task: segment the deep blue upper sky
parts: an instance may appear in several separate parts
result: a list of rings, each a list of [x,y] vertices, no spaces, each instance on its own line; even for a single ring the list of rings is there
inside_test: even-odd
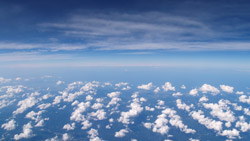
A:
[[[72,62],[89,66],[108,65],[143,65],[165,65],[195,63],[199,64],[208,62],[211,64],[215,62],[222,65],[231,63],[240,64],[248,68],[250,44],[249,40],[250,22],[250,2],[246,0],[230,0],[212,1],[184,0],[180,1],[164,0],[86,0],[63,1],[59,0],[48,1],[50,0],[37,1],[27,0],[20,1],[16,0],[8,1],[2,0],[0,4],[0,44],[1,62],[2,66],[11,64],[24,66],[24,62],[29,66],[40,64],[45,64],[52,63],[57,64],[61,62],[71,64]]]

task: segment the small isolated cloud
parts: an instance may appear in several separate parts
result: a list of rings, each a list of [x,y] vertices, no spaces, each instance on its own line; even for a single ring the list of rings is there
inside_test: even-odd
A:
[[[170,91],[168,90],[175,91],[175,86],[174,88],[170,82],[166,82],[163,86],[162,84],[162,89],[165,91]]]
[[[101,141],[101,138],[98,137],[99,134],[97,130],[92,128],[87,132],[88,134],[88,138],[89,136],[90,141]]]
[[[198,95],[198,91],[195,87],[195,89],[190,90],[189,94],[193,96],[197,96]]]
[[[242,95],[239,97],[239,101],[243,103],[247,103],[250,104],[250,97],[249,95],[248,99],[246,95]]]
[[[9,122],[2,124],[1,128],[2,128],[9,131],[12,130],[14,130],[16,127],[16,121],[12,119],[12,120],[9,121]]]
[[[179,92],[175,92],[177,93],[173,93],[172,96],[182,96],[183,94]]]
[[[3,83],[8,83],[12,80],[10,79],[8,79],[1,77],[0,78],[0,84]]]
[[[220,92],[217,88],[208,84],[203,84],[202,87],[201,86],[199,90],[203,93],[205,94],[209,92],[212,94],[216,95],[217,94]]]
[[[233,87],[226,85],[220,85],[220,87],[222,90],[223,91],[229,93],[233,93],[234,87]]]
[[[230,130],[223,130],[220,134],[220,135],[225,136],[226,136],[231,139],[235,139],[235,137],[236,137],[240,138],[239,134],[240,132],[238,130],[234,129]]]
[[[239,95],[243,95],[245,93],[242,91],[236,91],[236,94]]]
[[[137,87],[138,89],[149,90],[151,89],[153,85],[151,84],[153,83],[147,83],[149,84],[144,84]]]
[[[65,83],[64,81],[60,81],[60,80],[56,82],[57,85],[61,85]]]
[[[127,132],[128,134],[128,130],[126,129],[121,129],[121,130],[115,133],[115,137],[120,138],[124,137],[126,134]]]
[[[200,98],[199,101],[200,102],[204,102],[208,101],[208,98],[205,96],[204,96]]]
[[[183,85],[182,84],[181,89],[186,89],[186,87],[187,86]]]
[[[160,91],[160,87],[158,87],[154,89],[154,92],[157,93]]]
[[[23,126],[23,132],[19,134],[14,135],[14,139],[16,140],[20,140],[20,139],[24,138],[28,139],[26,138],[31,138],[33,135],[34,137],[31,124],[30,122],[26,124]]]

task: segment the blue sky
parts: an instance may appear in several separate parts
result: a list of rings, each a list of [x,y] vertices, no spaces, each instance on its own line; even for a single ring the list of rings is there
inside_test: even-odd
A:
[[[245,0],[235,1],[231,0],[213,1],[176,1],[156,0],[158,1],[126,0],[115,1],[92,0],[58,1],[33,1],[29,0],[19,1],[17,0],[11,1],[4,0],[0,2],[0,60],[1,68],[26,67],[91,66],[170,66],[223,67],[232,67],[236,69],[250,70],[250,44],[249,40],[250,20],[249,2]]]

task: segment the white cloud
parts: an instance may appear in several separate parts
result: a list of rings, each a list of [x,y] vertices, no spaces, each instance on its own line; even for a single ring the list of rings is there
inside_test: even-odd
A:
[[[152,82],[150,83],[141,85],[137,87],[138,89],[149,90],[151,89],[153,85],[152,86]]]
[[[35,105],[37,102],[36,98],[32,97],[29,97],[21,101],[19,101],[17,105],[20,106],[18,109],[13,112],[13,114],[17,115],[18,114],[22,113],[27,109]]]
[[[186,89],[186,87],[187,86],[183,85],[182,84],[181,89]]]
[[[208,98],[205,96],[204,96],[200,98],[199,101],[200,102],[204,102],[208,101]]]
[[[92,123],[87,120],[83,121],[81,124],[83,125],[81,129],[85,130],[91,127],[92,125]]]
[[[70,135],[69,137],[68,133],[64,133],[62,136],[62,140],[65,141],[69,140],[70,139]]]
[[[103,140],[98,137],[99,134],[97,130],[92,128],[87,132],[88,134],[89,139],[90,137],[90,141],[100,141]]]
[[[190,106],[185,104],[186,103],[182,103],[181,99],[177,99],[176,102],[177,108],[180,109],[184,110],[188,112],[191,110],[189,109],[194,107],[192,103]]]
[[[103,107],[103,104],[99,103],[94,103],[91,108],[94,109],[99,109]]]
[[[201,88],[198,90],[203,91],[201,92],[205,94],[209,92],[212,94],[216,94],[215,95],[219,93],[220,91],[216,88],[215,87],[208,84],[203,84]]]
[[[71,115],[70,120],[79,121],[77,122],[82,121],[86,120],[85,119],[85,116],[81,114],[86,111],[86,109],[90,106],[90,102],[85,102],[87,103],[82,102],[78,104],[76,109],[75,109]]]
[[[209,113],[213,116],[218,118],[223,121],[232,122],[234,122],[236,119],[233,112],[230,109],[227,105],[229,103],[231,103],[229,101],[225,100],[220,100],[217,105],[217,103],[203,103],[203,105],[206,109],[210,109],[213,110]]]
[[[198,95],[198,91],[195,87],[195,89],[190,90],[189,94],[193,96],[197,96]]]
[[[211,119],[206,117],[202,114],[204,114],[204,112],[200,110],[198,112],[194,111],[193,110],[190,114],[194,120],[198,120],[199,123],[205,126],[209,129],[212,129],[216,131],[220,131],[222,130],[222,126],[223,122],[214,120]]]
[[[44,125],[44,120],[42,118],[40,121],[39,120],[35,126],[36,127],[43,127]]]
[[[240,120],[236,122],[236,123],[235,127],[240,128],[241,131],[244,132],[248,132],[246,131],[250,130],[250,124],[246,122],[244,116],[240,116]]]
[[[8,79],[1,77],[0,78],[0,84],[3,83],[8,83],[12,80],[10,79]]]
[[[234,87],[233,87],[226,85],[220,85],[220,88],[225,92],[229,93],[233,93]]]
[[[157,93],[160,91],[160,87],[156,87],[158,88],[155,88],[154,92]]]
[[[162,89],[165,91],[170,91],[168,90],[175,91],[175,86],[174,88],[170,82],[166,82],[163,86],[162,84]]]
[[[243,95],[245,93],[242,91],[236,91],[236,94],[239,95]]]
[[[66,124],[63,126],[63,130],[64,129],[68,130],[66,131],[73,130],[75,129],[75,123],[71,123],[73,124]]]
[[[116,97],[118,97],[120,94],[120,92],[116,91],[117,92],[112,92],[107,94],[107,96],[111,98]]]
[[[44,103],[37,106],[37,107],[42,110],[49,108],[51,105],[50,103]]]
[[[250,97],[249,95],[248,99],[246,95],[242,95],[239,97],[239,101],[243,103],[247,103],[250,104]]]
[[[130,118],[133,117],[134,117],[138,115],[143,111],[143,107],[141,107],[141,106],[138,102],[134,101],[134,102],[130,104],[131,109],[129,111],[125,112],[121,112],[121,115],[119,119],[117,120],[120,122],[121,122],[125,124],[129,124],[134,122],[130,122]]]
[[[128,134],[128,130],[126,129],[121,129],[120,131],[116,132],[115,133],[115,137],[120,138],[124,137],[126,134],[127,132]]]
[[[226,136],[231,139],[235,139],[235,137],[239,137],[240,138],[239,134],[240,132],[238,130],[234,129],[230,130],[223,130],[221,134],[220,132],[220,135],[225,136]]]
[[[183,94],[179,92],[175,92],[177,93],[173,93],[172,96],[182,96]]]
[[[116,87],[127,86],[129,84],[126,82],[122,82],[115,84]]]
[[[93,117],[95,121],[96,120],[103,120],[107,118],[106,116],[106,112],[102,109],[99,110],[95,111],[97,112],[92,112],[88,114]]]
[[[60,81],[60,80],[56,82],[57,85],[61,85],[65,83],[64,81]]]
[[[11,131],[9,130],[14,130],[16,127],[16,121],[12,119],[12,120],[9,121],[9,122],[2,124],[2,126],[1,127],[6,130]]]
[[[19,134],[14,135],[14,139],[16,140],[20,140],[20,139],[24,138],[28,139],[26,138],[31,138],[33,135],[34,137],[31,124],[30,122],[26,124],[23,126],[23,132]]]

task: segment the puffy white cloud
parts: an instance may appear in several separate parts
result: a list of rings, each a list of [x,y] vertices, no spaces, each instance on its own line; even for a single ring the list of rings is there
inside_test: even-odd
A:
[[[217,117],[221,120],[230,122],[234,122],[236,119],[233,112],[230,109],[227,105],[229,103],[231,103],[229,101],[225,100],[220,100],[217,105],[217,103],[212,103],[206,104],[208,103],[203,103],[203,106],[207,109],[211,109],[212,111],[210,113],[212,116]]]
[[[106,112],[102,109],[99,109],[101,110],[97,110],[96,112],[92,112],[88,114],[93,117],[94,117],[94,120],[103,120],[107,118],[106,116]]]
[[[65,141],[69,140],[70,139],[70,135],[69,137],[68,133],[64,133],[62,136],[62,140]]]
[[[216,131],[220,131],[222,130],[222,126],[223,122],[214,120],[211,119],[206,117],[202,114],[204,114],[204,112],[200,110],[198,112],[196,111],[192,111],[190,114],[194,120],[198,120],[199,123],[205,126],[206,126],[206,128],[215,130]]]
[[[225,126],[229,128],[230,126],[231,128],[231,122],[227,122],[226,121]]]
[[[103,104],[101,103],[95,103],[90,107],[93,109],[99,109],[103,107]]]
[[[163,112],[161,113],[166,115],[170,118],[169,123],[173,126],[174,126],[178,128],[183,132],[188,133],[186,134],[190,133],[194,134],[196,131],[193,129],[188,128],[188,126],[184,124],[183,123],[180,116],[176,114],[176,111],[169,108],[166,109],[162,111]]]
[[[83,121],[81,124],[83,125],[81,129],[85,130],[91,127],[92,125],[92,123],[87,120]]]
[[[243,103],[247,103],[250,104],[250,97],[249,95],[248,99],[246,95],[242,95],[239,97],[239,101]]]
[[[189,105],[191,106],[184,104],[186,103],[182,103],[181,99],[177,99],[176,101],[176,105],[178,109],[180,109],[184,110],[188,112],[190,111],[190,108],[193,108],[193,104]]]
[[[158,87],[154,89],[154,92],[157,93],[160,91],[160,87]]]
[[[156,109],[154,108],[150,108],[149,106],[145,106],[145,110],[148,111],[154,111]]]
[[[242,91],[236,91],[236,94],[239,95],[243,95],[245,93]]]
[[[177,93],[173,93],[172,96],[182,96],[183,94],[179,92],[175,92]]]
[[[9,122],[2,124],[1,128],[2,128],[9,131],[12,130],[14,130],[16,127],[16,121],[12,119],[12,120],[9,121]]]
[[[78,104],[77,107],[71,115],[70,120],[79,121],[77,122],[82,121],[86,120],[85,119],[85,116],[81,114],[84,112],[85,112],[88,107],[90,107],[90,102],[85,102],[87,103],[82,102]]]
[[[38,121],[41,119],[41,114],[45,111],[41,111],[37,112],[32,111],[28,113],[27,113],[25,117],[25,118],[29,118],[33,120]]]
[[[241,131],[244,132],[248,132],[246,131],[250,130],[250,124],[246,122],[244,116],[240,116],[240,120],[236,122],[236,123],[235,127],[240,128]]]
[[[205,96],[204,96],[200,98],[199,101],[200,102],[204,102],[208,101],[208,98]]]
[[[143,107],[141,107],[141,106],[138,102],[134,101],[134,102],[130,104],[131,109],[127,112],[121,112],[121,115],[119,119],[118,120],[118,121],[123,123],[125,124],[129,124],[131,123],[130,120],[131,117],[134,117],[138,115],[143,111]]]
[[[203,84],[202,87],[201,86],[199,90],[203,92],[202,93],[206,94],[206,93],[210,92],[212,94],[218,94],[220,91],[215,87],[208,84]]]
[[[137,87],[138,89],[149,90],[151,89],[153,85],[152,86],[152,82],[149,82],[151,83],[141,85]]]
[[[148,129],[152,129],[150,128],[154,125],[151,123],[143,123],[144,127]]]
[[[37,101],[35,97],[29,97],[21,101],[19,101],[17,105],[20,106],[18,109],[13,112],[13,114],[16,114],[14,115],[22,113],[27,109],[33,106],[37,103]]]
[[[94,99],[93,98],[91,95],[87,95],[86,97],[86,101],[90,101]]]
[[[61,85],[65,83],[64,81],[60,81],[60,80],[56,82],[57,85]]]
[[[43,127],[44,125],[44,120],[42,118],[40,121],[39,120],[35,126],[36,127]]]
[[[3,83],[8,83],[12,80],[10,79],[8,79],[1,77],[0,78],[0,84]]]
[[[23,126],[23,132],[19,134],[14,135],[14,139],[17,140],[19,140],[23,138],[29,138],[33,136],[33,133],[31,123],[30,122],[28,123]]]
[[[236,137],[240,137],[239,134],[240,132],[238,130],[234,129],[230,130],[223,130],[220,134],[220,135],[225,136],[226,136],[231,139],[234,139]]]
[[[195,89],[190,90],[189,94],[193,96],[194,96],[198,95],[198,91],[195,87]]]
[[[42,110],[49,108],[51,105],[50,103],[44,103],[37,106],[37,107]]]
[[[129,84],[126,82],[122,82],[115,84],[116,87],[127,86]]]
[[[250,116],[250,110],[248,108],[244,108],[244,114]]]
[[[121,98],[115,97],[114,96],[108,104],[107,107],[109,107],[113,105],[117,105],[120,100],[121,102]]]
[[[158,100],[157,103],[157,105],[163,106],[165,103],[164,101],[160,100]]]
[[[126,129],[121,129],[120,131],[116,132],[115,133],[115,137],[120,138],[124,137],[126,134],[127,132],[128,134],[128,130]]]
[[[182,84],[181,89],[186,89],[186,87],[187,86],[183,85]]]
[[[116,97],[118,97],[120,94],[120,92],[116,91],[117,92],[112,92],[107,94],[107,96],[111,98]]]
[[[90,141],[101,141],[101,139],[97,136],[99,135],[97,130],[92,128],[87,132],[88,134],[89,139],[90,137]]]
[[[75,123],[71,123],[73,124],[66,124],[63,126],[63,130],[64,129],[68,130],[66,131],[73,130],[75,129]]]
[[[226,85],[220,85],[220,87],[222,90],[223,91],[229,93],[233,93],[234,87],[233,87]]]
[[[166,82],[163,86],[162,84],[162,89],[165,91],[170,91],[168,90],[175,91],[175,86],[174,88],[170,82]]]

